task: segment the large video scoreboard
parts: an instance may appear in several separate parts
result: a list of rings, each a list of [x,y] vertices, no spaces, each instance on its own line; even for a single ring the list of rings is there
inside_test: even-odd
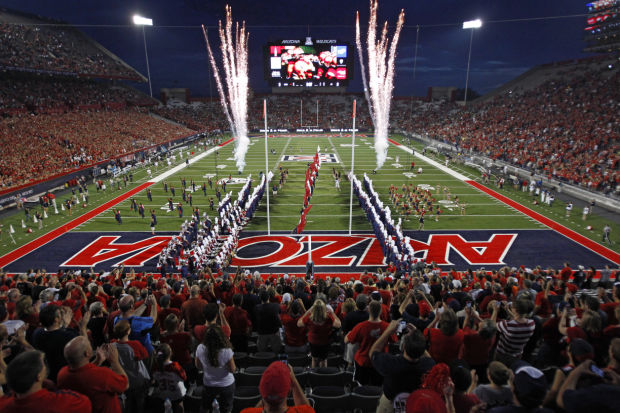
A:
[[[588,13],[584,39],[587,45],[583,52],[593,52],[608,53],[620,50],[620,0],[601,0],[587,3]]]
[[[283,40],[267,44],[264,49],[265,63],[265,78],[273,88],[305,87],[346,87],[353,76],[354,54],[348,43],[332,39],[315,39],[307,38],[303,40]]]

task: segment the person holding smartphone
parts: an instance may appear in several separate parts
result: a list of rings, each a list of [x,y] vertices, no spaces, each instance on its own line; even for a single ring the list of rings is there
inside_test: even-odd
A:
[[[509,367],[514,362],[522,358],[524,349],[530,338],[534,333],[535,327],[535,323],[533,319],[528,318],[532,311],[534,306],[530,299],[523,297],[517,300],[511,309],[501,303],[497,307],[497,301],[493,302],[495,307],[492,314],[491,319],[496,322],[499,313],[499,309],[503,306],[506,311],[509,315],[510,319],[497,322],[497,326],[499,333],[499,337],[496,351],[495,360],[500,361]]]
[[[592,360],[587,360],[571,371],[563,382],[558,391],[556,398],[557,405],[569,413],[600,411],[609,412],[614,411],[618,411],[620,396],[620,375],[613,371],[609,370],[602,370],[597,367]],[[589,378],[589,380],[584,380],[584,378]]]

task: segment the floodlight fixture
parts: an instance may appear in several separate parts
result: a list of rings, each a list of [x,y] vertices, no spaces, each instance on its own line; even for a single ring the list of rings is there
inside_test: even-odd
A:
[[[144,25],[148,26],[152,26],[153,25],[153,21],[152,19],[143,17],[139,15],[133,15],[133,23],[136,25],[140,25],[144,26]]]
[[[464,94],[464,105],[467,104],[468,84],[471,56],[474,29],[480,28],[482,25],[481,19],[477,19],[475,20],[467,21],[463,22],[463,29],[471,29],[469,49],[467,68],[466,80]]]
[[[463,29],[472,29],[479,28],[482,26],[482,22],[481,19],[477,19],[475,20],[467,21],[463,22]]]
[[[143,40],[147,70],[148,81],[150,96],[153,97],[149,62],[147,48],[145,29],[145,26],[153,26],[153,20],[136,14],[137,15],[133,15],[133,21],[134,25],[141,26],[143,36]]]

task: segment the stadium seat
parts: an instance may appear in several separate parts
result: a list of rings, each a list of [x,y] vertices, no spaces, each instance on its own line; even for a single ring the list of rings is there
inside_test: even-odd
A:
[[[349,396],[343,387],[339,386],[321,386],[314,388],[308,398],[313,400],[315,412],[324,412],[345,411],[349,410]]]
[[[301,353],[291,353],[289,354],[288,355],[288,364],[294,367],[308,367],[309,365],[310,360],[307,354]]]
[[[262,366],[251,366],[246,368],[242,371],[235,373],[235,382],[236,386],[258,386],[263,373],[266,367]]]
[[[248,354],[243,352],[235,352],[234,355],[234,359],[237,369],[241,369],[247,367],[248,365]]]
[[[345,371],[332,367],[328,367],[326,368],[320,368],[308,371],[308,385],[313,388],[321,386],[337,386],[342,387],[351,385],[353,377],[352,372]]]
[[[328,354],[327,363],[329,367],[335,367],[337,368],[342,367],[346,364],[345,363],[343,356],[340,354]]]
[[[276,354],[272,352],[257,352],[248,356],[248,366],[267,366],[276,360]]]
[[[362,386],[354,388],[351,392],[349,406],[355,412],[360,412],[367,413],[375,412],[380,398],[383,392],[382,387],[374,386]]]
[[[308,376],[306,368],[302,367],[293,366],[293,371],[295,376],[299,383],[302,388],[306,388],[308,380]]]
[[[254,407],[258,404],[261,399],[259,388],[255,386],[240,386],[235,388],[235,392],[233,400],[233,413],[238,413],[242,410],[249,407]]]

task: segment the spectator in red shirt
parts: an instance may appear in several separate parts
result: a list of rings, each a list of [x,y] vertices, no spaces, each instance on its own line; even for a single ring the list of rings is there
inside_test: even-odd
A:
[[[461,361],[457,360],[450,364],[450,375],[454,385],[453,401],[455,409],[455,413],[469,413],[474,406],[480,403],[480,401],[477,396],[471,393],[476,386],[477,383],[472,380],[472,376],[476,377],[475,374],[472,374],[467,365]]]
[[[492,312],[487,307],[489,302],[494,301],[506,301],[506,296],[502,292],[502,285],[498,283],[492,286],[492,290],[494,292],[490,295],[485,296],[480,305],[480,309],[481,313]]]
[[[127,375],[120,364],[118,352],[115,346],[110,344],[97,350],[97,356],[94,363],[88,362],[94,356],[92,347],[85,337],[80,336],[73,339],[65,346],[64,355],[68,365],[62,368],[58,375],[58,388],[73,390],[86,395],[91,401],[93,408],[93,413],[122,413],[118,395],[128,389],[129,383]],[[98,367],[106,359],[110,364],[110,368]]]
[[[603,333],[607,339],[607,340],[611,340],[614,338],[620,337],[620,323],[616,322],[615,323],[611,323],[606,327],[604,328]],[[616,306],[618,307],[615,307],[614,315],[615,315],[614,319],[616,320],[620,319],[620,306]]]
[[[564,308],[558,327],[560,333],[568,338],[568,342],[579,338],[588,341],[594,347],[595,361],[602,366],[604,360],[607,355],[608,342],[603,335],[602,322],[600,315],[592,310],[586,310],[578,321],[578,325],[571,327],[567,327],[568,309]]]
[[[566,283],[569,279],[573,272],[573,271],[570,267],[570,263],[565,261],[564,266],[560,272],[560,277],[562,281]]]
[[[463,331],[458,326],[458,318],[451,308],[441,302],[440,306],[443,305],[443,311],[433,321],[429,327],[425,330],[424,334],[429,344],[429,352],[434,360],[438,363],[449,363],[454,360],[457,359],[463,345],[464,335]],[[437,323],[440,328],[433,328]]]
[[[306,311],[302,300],[298,298],[289,305],[287,312],[281,313],[280,317],[284,330],[284,335],[285,353],[307,353],[307,327],[298,327],[298,322],[305,312]]]
[[[46,412],[53,413],[88,413],[92,411],[91,402],[86,396],[72,391],[59,391],[53,392],[43,388],[43,383],[47,376],[47,369],[43,353],[35,350],[24,352],[15,357],[8,366],[6,372],[6,377],[8,384],[13,391],[13,395],[0,398],[0,410],[4,413]]]
[[[181,309],[182,304],[184,303],[186,299],[186,295],[182,292],[181,293],[182,286],[180,282],[175,282],[172,287],[173,291],[173,294],[171,294],[171,307],[179,309]]]
[[[355,370],[354,379],[363,385],[367,385],[382,386],[383,378],[373,367],[370,359],[369,352],[372,346],[385,330],[390,324],[380,319],[382,306],[379,301],[372,301],[369,305],[369,319],[358,324],[346,336],[344,340],[347,343],[359,344],[359,348],[355,354]],[[387,342],[382,351],[387,351]],[[396,342],[395,337],[391,339]]]
[[[89,292],[87,296],[87,305],[89,306],[93,303],[97,301],[101,302],[105,307],[106,303],[107,295],[103,292],[102,287],[95,283],[91,283],[88,287]]]
[[[493,345],[495,344],[495,338],[497,331],[496,323],[490,319],[482,320],[478,317],[472,307],[466,307],[465,312],[464,329],[463,327],[464,336],[461,358],[467,362],[472,369],[476,370],[478,377],[484,378]]]
[[[182,315],[181,311],[177,308],[171,308],[171,295],[163,295],[159,300],[160,311],[158,313],[157,320],[163,323],[166,319],[169,314],[174,314],[179,320],[182,319]]]
[[[183,331],[185,322],[182,320],[180,324],[176,315],[172,313],[168,315],[164,321],[164,329],[165,329],[160,338],[160,342],[168,344],[172,350],[172,360],[179,363],[186,370],[190,369],[193,364],[190,352],[190,349],[192,345],[192,338],[190,333]]]
[[[243,298],[244,297],[238,293],[233,295],[232,300],[233,306],[227,307],[224,311],[225,317],[229,324],[231,332],[230,339],[234,351],[241,352],[247,352],[249,336],[251,332],[252,326],[248,313],[242,308]]]
[[[333,327],[337,329],[341,327],[341,322],[335,315],[332,310],[328,310],[324,302],[320,300],[316,300],[312,306],[303,317],[298,320],[298,327],[308,326],[308,342],[310,343],[312,362],[312,368],[321,367],[327,367],[327,357],[329,349],[330,339]]]
[[[550,289],[553,283],[553,280],[547,280],[544,290],[536,295],[535,304],[533,314],[537,315],[544,319],[546,319],[550,317],[552,313],[553,309],[548,297],[549,297],[550,293]]]
[[[225,305],[223,304],[210,303],[205,307],[204,316],[206,320],[203,325],[198,325],[193,328],[193,336],[200,342],[202,342],[205,333],[208,328],[213,325],[217,325],[221,327],[222,331],[227,338],[229,338],[231,334],[230,327],[224,314]]]
[[[204,310],[208,302],[200,297],[200,287],[197,285],[193,285],[190,290],[190,298],[182,304],[181,309],[186,326],[191,330],[197,325],[204,324],[205,321],[204,316]]]
[[[383,321],[388,322],[390,321],[389,308],[388,306],[382,303],[382,298],[381,294],[377,291],[375,291],[370,294],[371,302],[373,301],[377,301],[381,304],[381,308],[380,319]]]

